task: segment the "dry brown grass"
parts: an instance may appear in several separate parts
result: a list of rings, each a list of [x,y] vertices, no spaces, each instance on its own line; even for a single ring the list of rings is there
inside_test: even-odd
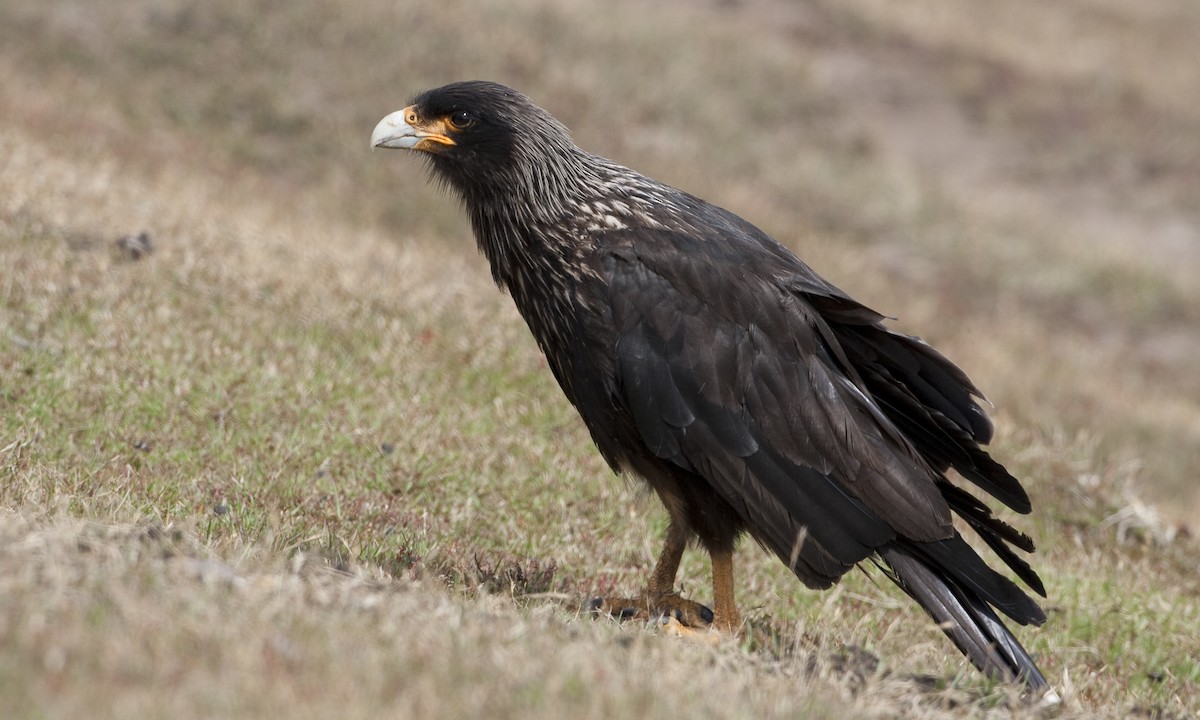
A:
[[[805,655],[779,660],[727,647],[717,648],[608,624],[582,621],[554,604],[540,603],[518,613],[504,596],[451,597],[437,582],[395,577],[367,569],[331,570],[321,557],[300,553],[285,559],[244,547],[230,559],[218,558],[187,534],[151,524],[113,526],[35,517],[0,515],[0,584],[10,608],[2,662],[6,713],[10,717],[273,717],[285,710],[289,717],[535,718],[692,717],[888,717],[907,710],[926,718],[950,718],[969,696],[957,690],[930,692],[911,680],[876,675],[873,660],[814,663]],[[1008,716],[1001,709],[984,715]]]
[[[647,631],[579,620],[570,606],[592,591],[634,588],[653,557],[663,520],[653,503],[607,474],[508,302],[494,292],[454,204],[429,187],[412,158],[366,153],[369,127],[419,88],[462,77],[492,77],[523,88],[565,120],[584,145],[728,206],[765,226],[842,286],[935,342],[971,372],[998,405],[997,453],[1027,480],[1039,510],[1029,519],[1051,595],[1047,628],[1021,633],[1067,697],[1063,717],[1184,717],[1198,704],[1200,599],[1195,468],[1200,458],[1200,209],[1200,93],[1188,91],[1189,48],[1200,22],[1187,3],[954,4],[744,2],[703,7],[627,5],[601,16],[581,1],[299,4],[9,1],[0,12],[0,357],[0,702],[9,717],[403,716],[1008,717],[1032,712],[980,680],[901,596],[856,574],[831,594],[810,594],[752,546],[743,551],[738,590],[757,627],[780,633],[791,651],[758,645],[695,647]],[[707,567],[690,555],[682,571],[686,590],[704,596]],[[144,230],[155,251],[134,261],[115,240]]]

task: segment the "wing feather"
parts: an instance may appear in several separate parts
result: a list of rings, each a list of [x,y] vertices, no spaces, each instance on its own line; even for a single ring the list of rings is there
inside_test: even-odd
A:
[[[854,302],[788,254],[745,243],[723,246],[680,231],[640,229],[614,241],[601,262],[616,330],[617,401],[626,405],[647,448],[657,457],[705,478],[741,517],[750,534],[782,558],[809,586],[825,587],[881,547],[898,540],[921,550],[934,562],[968,562],[955,575],[1005,612],[1029,613],[1021,592],[970,553],[950,522],[951,511],[963,517],[1021,578],[1043,593],[1037,574],[1009,548],[1033,549],[1029,539],[992,515],[985,505],[947,481],[941,472],[951,466],[1014,508],[1024,511],[1029,502],[1018,482],[978,447],[991,436],[991,423],[971,397],[980,395],[964,374],[921,341],[885,330],[881,316]]]
[[[660,458],[703,475],[740,514],[752,534],[814,584],[825,586],[899,534],[922,542],[953,536],[949,507],[937,488],[934,475],[861,390],[847,382],[832,362],[818,325],[822,321],[779,287],[746,288],[744,303],[727,290],[707,294],[663,274],[650,257],[633,252],[613,253],[604,264],[619,334],[616,346],[617,386],[648,449]]]

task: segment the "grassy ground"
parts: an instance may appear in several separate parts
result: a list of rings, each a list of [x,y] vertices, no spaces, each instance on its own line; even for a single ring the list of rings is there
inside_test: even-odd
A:
[[[412,3],[6,1],[0,9],[0,481],[0,703],[6,717],[566,717],[1011,717],[1037,713],[979,678],[899,592],[856,573],[831,593],[810,593],[752,546],[740,554],[738,593],[755,626],[778,634],[780,642],[693,646],[654,631],[580,619],[577,602],[593,593],[636,590],[656,551],[664,514],[633,485],[610,477],[507,300],[495,292],[455,205],[429,186],[412,157],[366,152],[370,127],[421,87],[484,76],[522,87],[571,126],[580,144],[725,205],[761,224],[848,291],[934,342],[970,372],[997,406],[996,454],[1027,481],[1037,510],[1019,522],[1037,538],[1050,622],[1021,634],[1066,698],[1061,717],[1193,717],[1200,700],[1200,558],[1196,472],[1200,451],[1200,93],[1190,59],[1200,14],[1189,2],[925,3],[745,1],[708,6],[620,4],[602,15],[581,0]],[[690,553],[680,574],[686,593],[705,599],[708,567]],[[137,258],[117,241],[144,231],[154,250]]]

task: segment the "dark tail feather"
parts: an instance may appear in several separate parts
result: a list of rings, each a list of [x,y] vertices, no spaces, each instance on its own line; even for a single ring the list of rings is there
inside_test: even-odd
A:
[[[952,579],[945,578],[920,560],[895,547],[881,549],[881,555],[893,571],[888,575],[927,611],[969,660],[985,674],[1002,681],[1025,684],[1038,698],[1051,689],[1033,660],[988,604],[969,589],[963,587]]]

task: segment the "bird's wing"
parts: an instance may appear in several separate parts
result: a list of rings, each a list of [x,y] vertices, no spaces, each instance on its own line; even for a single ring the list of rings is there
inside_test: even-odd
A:
[[[616,330],[617,392],[631,413],[644,444],[658,457],[702,476],[739,512],[753,536],[771,548],[811,585],[826,585],[896,536],[917,542],[932,542],[954,537],[949,506],[937,487],[938,475],[879,408],[846,362],[833,331],[810,303],[779,280],[777,260],[754,244],[721,245],[680,231],[639,229],[608,237],[602,263]]]

